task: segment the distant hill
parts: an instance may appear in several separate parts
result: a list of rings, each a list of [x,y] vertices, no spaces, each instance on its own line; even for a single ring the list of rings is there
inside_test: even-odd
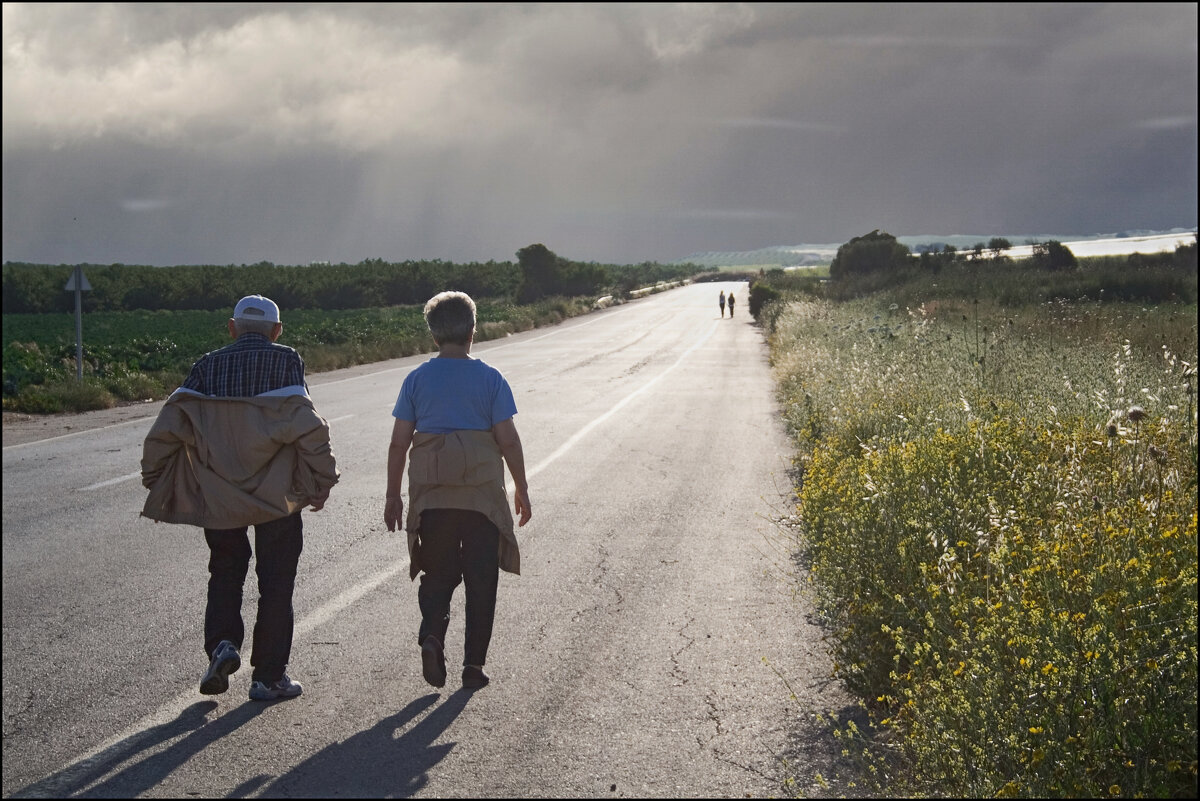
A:
[[[832,261],[842,243],[830,244],[804,244],[788,246],[773,246],[747,251],[725,252],[711,251],[701,252],[676,260],[673,264],[691,263],[715,269],[721,268],[751,266],[772,267],[790,267],[824,265]],[[959,250],[970,250],[979,242],[985,243],[994,237],[1006,238],[1015,246],[1027,245],[1033,242],[1059,241],[1065,244],[1126,239],[1143,240],[1148,237],[1166,237],[1196,233],[1198,228],[1175,228],[1165,231],[1134,230],[1086,236],[1070,235],[1006,235],[1000,234],[978,235],[931,235],[897,236],[897,240],[915,252],[949,245]],[[1107,248],[1111,251],[1120,250],[1116,246]]]

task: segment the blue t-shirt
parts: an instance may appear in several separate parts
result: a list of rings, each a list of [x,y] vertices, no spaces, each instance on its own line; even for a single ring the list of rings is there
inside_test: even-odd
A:
[[[511,419],[517,411],[510,386],[498,370],[477,359],[432,358],[408,374],[403,382],[393,413],[397,419],[415,422],[416,432],[444,434],[459,430],[491,430],[495,424]]]

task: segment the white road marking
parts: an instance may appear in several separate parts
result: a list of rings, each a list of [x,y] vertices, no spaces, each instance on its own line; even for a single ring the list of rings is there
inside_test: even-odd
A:
[[[105,430],[131,424],[156,419],[152,416],[146,416],[113,424],[106,426],[56,436],[24,443],[9,445],[3,447],[4,451],[35,445],[39,445],[59,440]]]
[[[527,480],[540,472],[563,455],[594,429],[604,422],[637,397],[648,390],[677,367],[693,352],[707,341],[717,329],[718,324],[714,323],[707,333],[702,336],[669,367],[618,402],[606,413],[594,419],[578,431],[551,454],[525,473]],[[512,492],[516,486],[510,481],[506,487],[507,492]]]
[[[141,476],[141,472],[138,471],[115,478],[99,482],[79,489],[78,491],[90,491],[130,480]]]

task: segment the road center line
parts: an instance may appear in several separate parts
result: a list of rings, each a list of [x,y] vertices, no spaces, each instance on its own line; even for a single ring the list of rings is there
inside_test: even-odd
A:
[[[78,491],[91,491],[133,479],[138,478],[142,475],[140,471],[138,471],[115,478],[99,482],[79,489]]]
[[[640,395],[648,390],[677,367],[693,352],[706,342],[717,329],[719,324],[715,324],[689,348],[669,367],[615,404],[609,411],[594,419],[579,430],[547,457],[526,472],[527,479],[539,473],[567,452],[592,431],[607,420]],[[506,487],[507,492],[512,492],[515,487],[510,481]]]

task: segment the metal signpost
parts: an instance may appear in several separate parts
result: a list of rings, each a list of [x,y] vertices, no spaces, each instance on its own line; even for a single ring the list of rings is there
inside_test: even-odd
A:
[[[82,266],[76,266],[72,275],[65,286],[65,291],[74,291],[75,295],[76,358],[77,372],[77,380],[82,380],[82,308],[81,293],[92,289],[82,271]]]

